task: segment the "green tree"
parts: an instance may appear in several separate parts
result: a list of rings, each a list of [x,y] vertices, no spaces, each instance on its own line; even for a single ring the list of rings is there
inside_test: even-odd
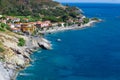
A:
[[[18,45],[19,46],[24,46],[25,44],[25,40],[23,38],[19,38],[18,42],[19,40]]]
[[[0,48],[0,52],[4,52],[4,50],[1,46]]]
[[[68,15],[64,15],[63,17],[62,15],[62,20],[65,21],[69,19],[69,16]]]
[[[83,24],[85,24],[89,22],[89,18],[84,18],[83,20]]]

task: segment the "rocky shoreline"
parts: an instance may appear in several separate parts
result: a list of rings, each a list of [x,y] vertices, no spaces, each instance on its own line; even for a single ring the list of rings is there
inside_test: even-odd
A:
[[[25,36],[19,35],[14,35],[14,37],[12,36],[0,34],[1,37],[2,35],[2,40],[4,45],[5,45],[7,50],[8,50],[4,57],[5,57],[5,61],[1,62],[0,63],[0,76],[1,80],[15,80],[17,75],[18,75],[18,72],[22,69],[26,68],[29,64],[31,61],[30,55],[36,50],[40,48],[45,49],[51,49],[51,43],[49,41],[42,37],[38,36],[34,36],[24,35]],[[97,21],[93,20],[95,21],[90,21],[89,23],[79,26],[75,25],[67,27],[57,27],[54,29],[53,29],[46,31],[40,31],[40,33],[50,33],[62,31],[67,30],[79,29],[84,28],[90,26],[94,23],[98,22],[100,21]],[[26,42],[25,46],[21,47],[17,46],[18,40],[18,36],[24,38]]]
[[[49,41],[41,37],[37,36],[38,37],[28,36],[19,36],[25,39],[26,41],[26,42],[25,46],[21,47],[18,47],[17,44],[17,37],[18,37],[17,35],[14,37],[8,35],[2,34],[0,34],[2,41],[3,39],[3,44],[5,45],[7,50],[5,54],[4,52],[4,56],[5,60],[4,58],[5,61],[1,61],[0,64],[0,80],[15,80],[17,75],[20,70],[26,68],[29,64],[31,61],[30,55],[36,50],[42,48],[47,49],[51,49],[51,45]],[[9,39],[6,39],[7,38]]]
[[[47,33],[51,33],[63,31],[68,30],[80,29],[88,27],[92,25],[97,22],[101,22],[103,20],[100,19],[98,20],[92,20],[87,23],[88,24],[83,24],[80,26],[77,25],[79,24],[72,24],[74,25],[64,27],[63,25],[63,27],[59,27],[57,26],[48,30],[44,29],[46,30],[39,31],[39,33],[44,33],[42,34]]]

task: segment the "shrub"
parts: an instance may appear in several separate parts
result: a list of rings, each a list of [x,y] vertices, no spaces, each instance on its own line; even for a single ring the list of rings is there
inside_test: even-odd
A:
[[[69,16],[68,15],[64,15],[61,17],[64,22],[68,20],[69,18]]]
[[[19,40],[18,46],[24,46],[25,44],[25,40],[23,38],[19,38],[18,42]]]
[[[98,21],[100,19],[96,18],[92,18],[91,20],[95,20]]]
[[[2,28],[0,28],[0,31],[4,32],[6,31]]]
[[[83,20],[83,24],[85,24],[89,22],[89,18],[84,18]]]
[[[78,17],[76,16],[78,15],[74,12],[72,13],[69,14],[69,15],[74,18]]]
[[[50,20],[52,22],[59,22],[59,19],[55,18],[57,17],[51,16],[47,16],[43,18],[44,22],[46,20]]]
[[[73,25],[73,23],[69,22],[68,25],[69,26]]]
[[[4,50],[1,46],[0,48],[0,52],[4,52]]]
[[[0,27],[0,31],[4,31],[3,32],[7,29],[8,30],[10,30],[10,28],[7,24],[3,23],[1,23]]]
[[[65,28],[67,25],[67,23],[65,23],[64,26]]]
[[[6,29],[9,30],[11,30],[9,26],[7,25],[6,24]]]
[[[6,24],[5,23],[1,23],[1,27],[4,28],[6,27]]]

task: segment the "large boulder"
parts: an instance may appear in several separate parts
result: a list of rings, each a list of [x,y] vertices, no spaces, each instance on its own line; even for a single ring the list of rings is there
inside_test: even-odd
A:
[[[41,48],[46,49],[51,49],[51,45],[49,41],[43,38],[41,38],[39,42],[38,40],[38,44]]]

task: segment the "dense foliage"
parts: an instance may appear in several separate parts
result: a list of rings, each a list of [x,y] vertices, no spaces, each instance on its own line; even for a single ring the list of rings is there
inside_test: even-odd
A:
[[[18,45],[19,46],[24,46],[25,44],[25,40],[23,38],[19,38],[18,42],[19,40]]]
[[[10,28],[7,24],[3,23],[0,23],[0,31],[6,32],[4,31],[6,30],[10,30]]]
[[[90,21],[89,18],[84,18],[83,20],[83,24],[85,24],[89,22]]]
[[[1,46],[0,48],[0,52],[4,52],[4,50]]]
[[[99,21],[99,19],[95,17],[95,18],[90,19],[93,20]]]
[[[1,14],[4,14],[12,16],[31,16],[35,18],[42,18],[44,20],[51,20],[52,22],[65,21],[69,19],[67,18],[76,18],[79,13],[77,12],[79,11],[76,7],[64,6],[57,2],[50,0],[0,0],[0,10]]]

